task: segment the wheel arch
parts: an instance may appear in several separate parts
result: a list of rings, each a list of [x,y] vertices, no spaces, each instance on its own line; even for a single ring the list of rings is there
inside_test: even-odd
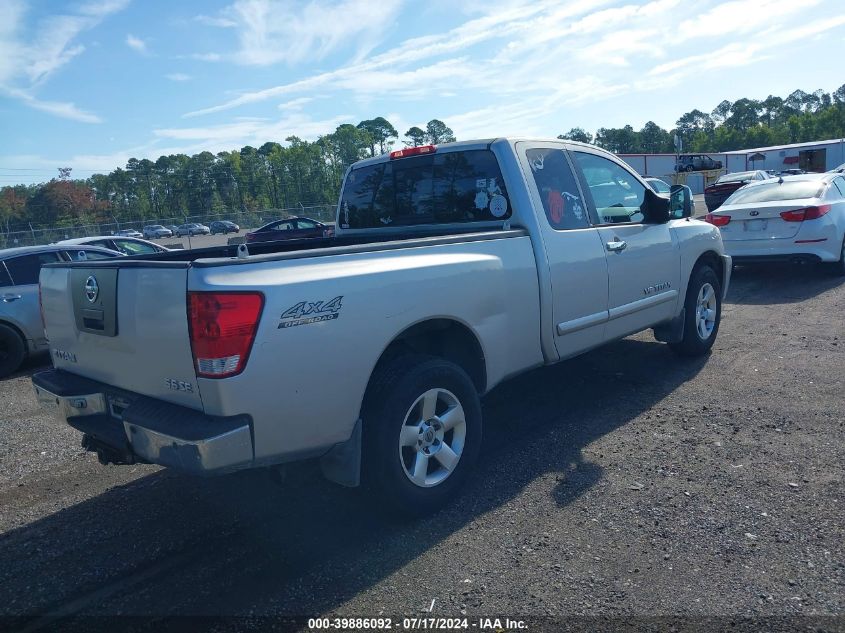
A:
[[[25,357],[31,353],[29,341],[30,341],[24,333],[21,327],[17,324],[4,318],[0,319],[0,325],[8,327],[12,330],[17,333],[23,343],[25,353]]]
[[[389,363],[403,356],[422,354],[441,358],[455,363],[467,373],[479,394],[486,392],[487,378],[486,359],[480,339],[468,325],[456,319],[447,317],[431,317],[419,321],[406,327],[387,344],[371,370],[361,402],[359,416],[349,440],[335,446],[321,458],[320,463],[325,478],[345,486],[358,486],[360,482],[362,453],[361,444],[364,431],[362,423],[365,411],[371,402],[372,394],[378,391],[378,378],[380,370]]]
[[[382,352],[372,370],[367,387],[369,392],[374,377],[383,365],[399,356],[409,354],[423,354],[445,359],[455,363],[467,373],[480,395],[486,391],[487,379],[486,359],[482,345],[478,336],[466,323],[450,317],[432,317],[417,322],[407,327],[393,338]]]

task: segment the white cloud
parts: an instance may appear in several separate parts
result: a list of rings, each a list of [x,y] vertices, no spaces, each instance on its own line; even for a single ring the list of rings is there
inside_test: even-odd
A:
[[[304,106],[311,102],[316,98],[313,97],[301,97],[280,104],[276,107],[280,110],[300,110]]]
[[[194,17],[194,21],[209,26],[224,28],[234,28],[238,26],[238,23],[234,20],[223,17],[214,17],[201,14]]]
[[[81,110],[72,103],[68,102],[60,102],[40,100],[25,90],[14,88],[0,87],[0,91],[34,109],[49,113],[59,117],[86,123],[100,123],[102,120],[98,116]]]
[[[179,82],[183,82],[191,80],[191,76],[184,73],[180,73],[170,73],[163,76],[168,79],[172,81]]]
[[[137,52],[145,55],[149,53],[146,42],[142,39],[131,34],[127,34],[126,43],[129,47]]]
[[[195,53],[189,56],[193,59],[200,61],[215,62],[222,60],[222,56],[217,53],[212,52],[208,53]]]
[[[102,0],[86,2],[75,7],[75,12],[58,15],[49,15],[38,20],[28,30],[25,21],[28,6],[21,0],[4,0],[0,5],[0,88],[4,93],[29,107],[61,117],[91,123],[100,121],[99,117],[79,109],[73,103],[40,99],[32,92],[39,86],[43,84],[58,70],[85,51],[85,46],[75,41],[82,33],[95,27],[110,15],[125,8],[129,4],[129,0]]]
[[[400,5],[399,0],[312,0],[306,4],[288,0],[237,0],[213,19],[217,26],[236,28],[240,47],[232,59],[239,64],[263,66],[282,62],[291,65],[307,59],[318,60],[338,49],[353,47],[369,50],[397,15]],[[201,20],[208,23],[209,18],[201,15]]]

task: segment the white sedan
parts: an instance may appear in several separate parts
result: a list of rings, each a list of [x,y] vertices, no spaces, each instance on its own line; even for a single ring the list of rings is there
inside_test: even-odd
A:
[[[845,276],[845,176],[837,173],[824,173],[784,177],[751,183],[737,190],[716,211],[707,214],[705,220],[720,228],[726,252],[734,258],[734,262],[775,260],[823,262],[836,274]]]

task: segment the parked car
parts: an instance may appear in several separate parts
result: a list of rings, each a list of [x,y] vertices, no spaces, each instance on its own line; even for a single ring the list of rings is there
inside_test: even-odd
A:
[[[302,217],[290,217],[269,223],[253,231],[246,234],[245,238],[248,243],[319,237],[331,237],[334,233],[334,227],[310,218]]]
[[[148,225],[143,228],[143,237],[147,239],[153,239],[167,237],[172,237],[173,233],[171,229],[167,228],[162,225]]]
[[[118,257],[120,253],[93,246],[46,245],[48,246],[22,247],[0,250],[0,377],[4,377],[16,371],[27,356],[48,349],[48,342],[44,333],[39,304],[38,276],[42,264],[64,261],[92,261],[100,259]]]
[[[178,231],[179,227],[178,225],[168,225],[166,228],[170,230],[172,234],[172,236],[176,236]]]
[[[842,164],[829,171],[828,173],[845,173],[845,163]]]
[[[690,154],[686,155],[681,155],[676,162],[675,169],[676,172],[687,172],[709,170],[720,169],[724,166],[721,161],[715,160],[704,154]]]
[[[175,234],[178,236],[185,236],[206,235],[210,234],[210,230],[208,226],[197,223],[187,223],[177,227]]]
[[[778,176],[787,176],[802,175],[808,173],[805,170],[797,168],[789,168],[780,171]]]
[[[716,338],[731,270],[717,227],[689,218],[691,189],[681,186],[672,197],[657,194],[619,157],[591,145],[559,141],[520,141],[501,138],[404,149],[356,163],[347,171],[342,188],[335,238],[261,244],[234,259],[228,246],[154,256],[103,266],[93,263],[44,268],[41,279],[44,314],[56,366],[32,377],[38,398],[86,436],[84,445],[112,463],[151,462],[198,474],[271,466],[295,459],[319,457],[326,476],[348,485],[364,484],[381,505],[414,515],[430,512],[456,497],[479,454],[483,423],[480,397],[508,377],[561,360],[649,327],[679,355],[707,354]],[[87,278],[97,279],[105,290],[97,307],[108,319],[106,330],[92,329],[77,317],[86,306],[82,293]],[[131,292],[132,301],[113,300]]]
[[[115,236],[129,237],[138,238],[142,238],[143,234],[135,229],[126,229],[120,230],[114,233]]]
[[[78,238],[60,241],[58,244],[83,245],[91,245],[98,246],[119,252],[125,255],[152,254],[171,250],[149,241],[137,238],[127,237],[105,236],[94,237]]]
[[[644,179],[647,184],[657,193],[668,194],[671,192],[671,186],[667,183],[661,179],[654,177],[649,176],[645,176]]]
[[[214,221],[209,224],[210,233],[213,235],[218,234],[238,233],[241,227],[233,222],[224,220],[219,221]]]
[[[715,211],[728,197],[741,187],[751,182],[771,179],[765,171],[759,170],[752,171],[738,172],[723,175],[718,178],[716,182],[706,187],[704,191],[705,204],[709,212]]]
[[[737,261],[794,260],[822,262],[834,273],[841,276],[845,275],[845,176],[837,173],[809,174],[751,183],[735,192],[717,211],[707,215],[705,220],[720,228],[726,251]]]

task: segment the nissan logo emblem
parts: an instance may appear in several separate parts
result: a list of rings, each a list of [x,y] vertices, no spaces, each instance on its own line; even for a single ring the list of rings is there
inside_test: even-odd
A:
[[[99,294],[99,287],[96,279],[93,275],[88,277],[85,283],[84,289],[86,298],[90,303],[94,303],[97,299]]]

